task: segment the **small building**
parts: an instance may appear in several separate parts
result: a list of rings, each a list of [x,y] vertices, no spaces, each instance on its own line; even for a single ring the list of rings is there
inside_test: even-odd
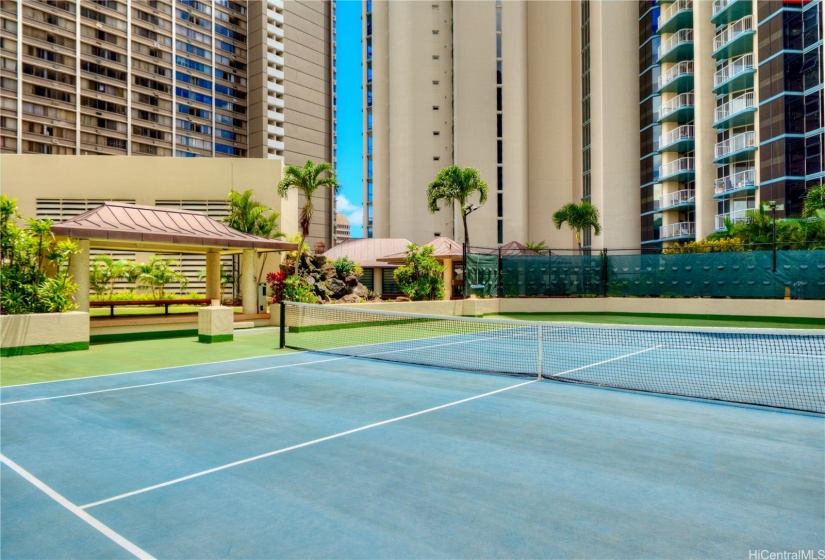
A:
[[[399,253],[403,253],[411,242],[402,238],[366,238],[364,239],[348,239],[323,253],[328,259],[335,260],[342,257],[347,257],[363,268],[363,275],[360,281],[369,289],[384,297],[403,295],[394,280],[393,273],[400,263],[391,263],[379,261],[379,257]]]
[[[463,245],[449,238],[440,236],[423,246],[432,246],[434,250],[432,256],[444,265],[444,284],[445,292],[444,299],[462,298],[464,294],[464,260]],[[399,265],[403,264],[406,254],[406,246],[404,250],[377,259],[384,263]]]

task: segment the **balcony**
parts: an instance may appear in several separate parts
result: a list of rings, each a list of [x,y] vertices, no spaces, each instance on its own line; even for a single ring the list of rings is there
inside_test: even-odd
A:
[[[714,159],[714,163],[719,164],[723,164],[752,159],[754,153],[757,149],[755,142],[755,133],[751,131],[738,134],[715,145]]]
[[[668,38],[667,40],[663,40],[658,49],[658,61],[661,63],[671,63],[693,58],[693,29],[682,29]]]
[[[664,225],[660,227],[660,234],[659,236],[661,240],[667,240],[688,239],[695,238],[695,224],[692,222],[680,222],[674,224]]]
[[[681,182],[691,179],[695,174],[695,159],[692,157],[684,157],[659,167],[659,176],[658,180],[662,182],[669,181],[677,181]]]
[[[720,199],[724,199],[739,193],[758,190],[758,185],[755,184],[755,168],[750,168],[716,180],[715,185],[714,198]]]
[[[734,22],[715,35],[714,43],[714,51],[712,55],[715,59],[726,59],[749,53],[753,51],[753,39],[756,32],[753,25],[752,17],[750,15]]]
[[[752,13],[752,0],[714,0],[712,8],[712,13],[711,20],[713,24],[720,25],[734,21]]]
[[[662,152],[687,152],[693,150],[695,137],[693,125],[683,125],[675,129],[660,136],[658,141],[659,147],[657,151]]]
[[[717,214],[715,217],[715,231],[726,230],[725,219],[729,220],[734,224],[741,223],[745,223],[749,221],[748,211],[755,209],[752,208],[748,209],[743,209],[721,214]]]
[[[754,102],[754,96],[753,92],[748,92],[733,99],[716,109],[713,127],[717,129],[722,130],[746,125],[753,124],[757,109]]]
[[[694,120],[694,93],[683,93],[661,104],[659,112],[658,123],[671,122],[675,122],[680,124]]]
[[[661,211],[666,211],[695,206],[695,190],[681,190],[679,191],[667,194],[656,200],[654,200],[654,210]]]
[[[692,27],[693,21],[692,0],[679,0],[663,8],[660,14],[658,30],[660,34],[673,33],[680,29],[688,27]]]
[[[694,84],[694,76],[693,61],[682,61],[668,69],[663,71],[659,78],[659,92],[672,92],[681,93],[693,90]]]
[[[753,65],[753,54],[748,54],[730,61],[714,74],[714,83],[713,92],[718,95],[735,91],[752,88],[756,71]]]

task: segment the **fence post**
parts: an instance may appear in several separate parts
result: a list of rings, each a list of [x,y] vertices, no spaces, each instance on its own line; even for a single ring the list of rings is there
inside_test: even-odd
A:
[[[502,268],[502,264],[501,245],[498,248],[498,292],[497,297],[502,299],[503,295],[503,287]]]
[[[466,241],[462,243],[462,250],[463,276],[463,280],[462,299],[466,299],[468,290],[469,274],[468,262],[467,258],[468,254]]]
[[[603,268],[602,273],[603,291],[602,293],[603,297],[607,297],[608,295],[609,270],[608,269],[608,249],[604,248],[602,252],[602,264]]]
[[[280,343],[279,348],[283,349],[286,345],[286,336],[285,338],[286,330],[286,306],[283,300],[280,304],[280,331]]]

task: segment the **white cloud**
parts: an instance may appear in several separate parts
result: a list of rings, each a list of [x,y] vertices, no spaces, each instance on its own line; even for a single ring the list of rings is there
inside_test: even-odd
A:
[[[336,211],[345,215],[350,222],[351,227],[363,227],[363,206],[354,204],[343,195],[339,194],[336,197]]]

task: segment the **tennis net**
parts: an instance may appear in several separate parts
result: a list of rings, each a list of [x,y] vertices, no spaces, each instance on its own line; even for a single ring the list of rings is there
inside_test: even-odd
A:
[[[347,356],[489,373],[531,377],[639,391],[825,413],[825,332],[815,331],[614,326],[478,319],[366,310],[329,305],[311,305],[286,302],[281,337],[287,347]]]

